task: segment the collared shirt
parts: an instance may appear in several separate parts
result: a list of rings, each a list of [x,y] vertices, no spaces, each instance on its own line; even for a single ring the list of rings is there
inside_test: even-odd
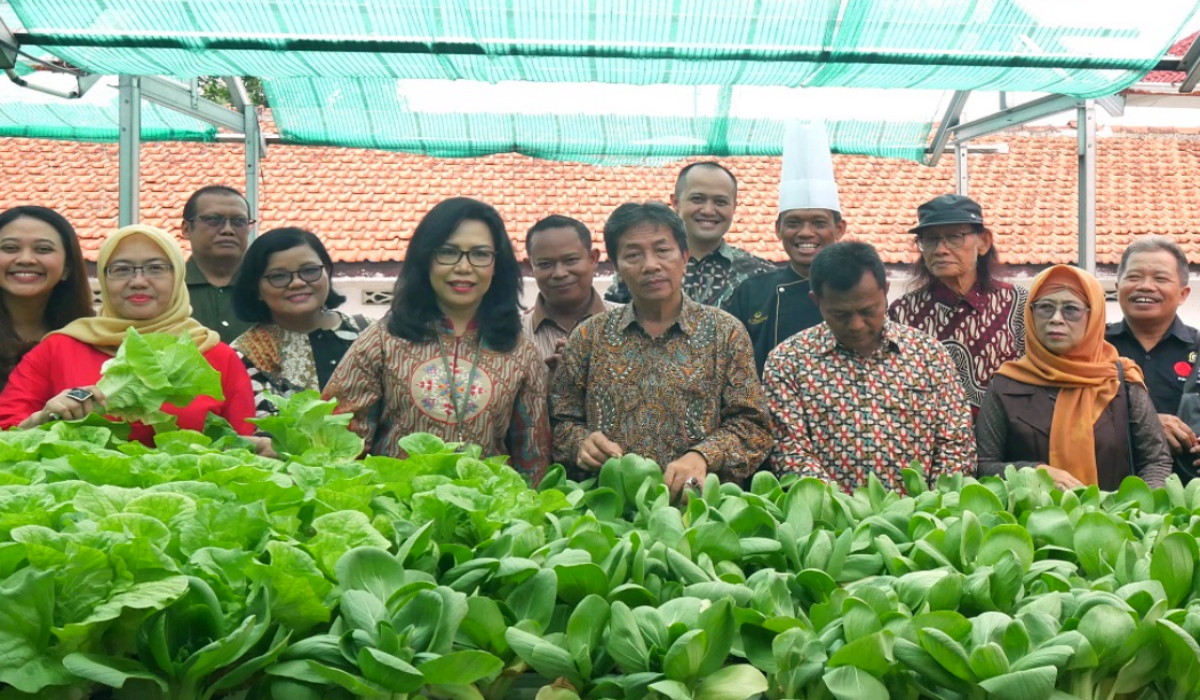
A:
[[[567,338],[571,332],[546,315],[544,296],[539,293],[533,307],[523,315],[523,330],[533,342],[544,360],[555,354],[558,341]],[[598,292],[593,288],[590,308],[580,322],[617,306],[604,300]]]
[[[950,355],[937,340],[914,329],[885,320],[881,347],[868,357],[839,345],[825,322],[785,341],[768,357],[764,378],[777,446],[773,462],[774,468],[837,483],[848,491],[865,485],[873,472],[886,487],[903,492],[901,470],[916,460],[931,485],[940,475],[975,471],[976,455],[972,421]]]
[[[977,283],[962,297],[942,282],[935,280],[929,288],[907,293],[889,307],[889,317],[897,323],[915,328],[940,340],[950,354],[973,413],[977,413],[992,377],[1003,363],[1019,358],[1025,351],[1025,334],[1024,309],[1028,293],[1026,289],[997,281],[989,291],[982,291]]]
[[[439,327],[440,341],[412,342],[388,332],[388,315],[362,332],[336,368],[323,392],[325,397],[338,399],[338,411],[353,414],[349,427],[364,438],[369,453],[402,458],[406,455],[398,440],[414,432],[431,433],[447,441],[475,443],[483,447],[484,455],[510,455],[510,465],[537,484],[549,462],[550,438],[547,412],[545,367],[531,341],[522,335],[513,349],[502,353],[480,346],[480,336],[474,325],[458,338],[446,324]]]
[[[664,466],[693,450],[704,456],[710,470],[726,480],[741,480],[754,473],[772,445],[764,393],[754,374],[752,349],[744,328],[726,312],[694,302],[685,296],[678,320],[657,338],[650,336],[638,322],[632,304],[585,320],[571,335],[554,378],[551,393],[555,461],[572,466],[585,436],[599,430],[627,453],[636,453]]]
[[[723,241],[718,248],[702,258],[692,257],[688,260],[682,287],[684,293],[697,303],[720,307],[727,301],[738,285],[751,276],[775,269],[775,264],[728,244]],[[610,286],[605,296],[605,300],[617,303],[629,303],[632,297],[624,283],[618,279],[614,285]]]
[[[1197,329],[1187,326],[1176,316],[1165,336],[1151,350],[1146,351],[1123,321],[1110,324],[1106,330],[1106,340],[1115,346],[1121,356],[1131,359],[1143,370],[1146,384],[1157,412],[1174,415],[1178,410],[1184,385],[1196,362]]]
[[[739,285],[723,308],[741,321],[746,328],[753,344],[757,370],[761,378],[768,354],[782,342],[795,334],[821,323],[823,319],[818,308],[809,296],[810,286],[808,279],[797,274],[788,264],[772,271],[750,277]]]
[[[188,288],[192,309],[192,317],[205,326],[219,333],[222,342],[231,343],[255,324],[239,320],[232,309],[233,284],[222,287],[211,284],[193,258],[189,258],[186,264],[185,282]]]

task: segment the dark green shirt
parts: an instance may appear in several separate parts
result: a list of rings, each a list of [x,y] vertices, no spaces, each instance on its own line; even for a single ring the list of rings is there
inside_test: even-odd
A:
[[[189,258],[186,264],[186,280],[192,308],[192,317],[205,326],[218,332],[222,341],[228,344],[254,325],[238,319],[232,308],[233,285],[219,287],[211,284],[193,259]]]

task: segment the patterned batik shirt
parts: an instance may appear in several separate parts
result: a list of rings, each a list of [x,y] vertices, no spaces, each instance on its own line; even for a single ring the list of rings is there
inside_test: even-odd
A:
[[[753,473],[771,448],[769,417],[761,385],[757,382],[751,344],[743,326],[728,313],[694,302],[685,296],[678,320],[659,337],[651,338],[637,321],[632,304],[585,320],[570,336],[552,384],[551,399],[554,430],[554,460],[574,466],[579,447],[587,435],[598,430],[627,452],[651,459],[663,467],[692,450],[703,455],[710,471],[727,480],[742,480]]]
[[[948,351],[934,338],[908,327],[885,320],[882,346],[873,354],[865,357],[838,344],[825,322],[785,341],[768,356],[764,377],[777,446],[772,465],[780,472],[792,472],[837,483],[848,492],[867,483],[868,475],[874,473],[886,487],[903,492],[901,469],[916,460],[932,485],[941,474],[975,471],[976,455],[971,416]]]
[[[724,305],[739,284],[751,276],[776,269],[775,264],[723,242],[718,248],[702,258],[689,257],[682,286],[683,292],[694,301],[706,305],[719,307]],[[624,283],[617,279],[604,295],[607,301],[624,304],[631,302],[631,295]]]
[[[1003,363],[1019,358],[1025,351],[1025,333],[1024,308],[1028,294],[1027,290],[1002,282],[995,282],[991,290],[984,292],[975,284],[965,296],[960,296],[940,281],[935,281],[928,289],[907,293],[889,307],[889,316],[895,323],[913,327],[940,340],[950,354],[973,414],[977,414],[992,377]]]
[[[522,334],[515,348],[503,353],[479,347],[480,337],[474,324],[457,339],[448,324],[440,325],[441,342],[412,342],[388,332],[388,315],[362,332],[341,361],[322,394],[338,400],[337,411],[353,413],[349,427],[365,439],[369,453],[401,458],[406,456],[398,440],[414,432],[429,432],[447,441],[481,444],[485,456],[510,455],[510,464],[537,484],[549,462],[550,446],[545,365],[531,341]]]
[[[277,413],[276,407],[264,396],[268,392],[286,399],[304,390],[321,390],[328,381],[337,365],[363,329],[369,325],[364,317],[350,317],[337,311],[341,324],[335,329],[319,329],[307,334],[285,329],[275,324],[258,324],[237,338],[231,345],[241,358],[250,378],[255,397],[256,414],[261,417]]]

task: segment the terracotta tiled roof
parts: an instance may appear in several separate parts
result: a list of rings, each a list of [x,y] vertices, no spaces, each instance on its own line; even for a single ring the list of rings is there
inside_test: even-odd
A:
[[[336,261],[350,263],[399,261],[416,222],[437,200],[456,195],[474,196],[494,204],[502,213],[521,254],[524,231],[539,218],[552,212],[577,216],[593,229],[598,242],[604,218],[617,205],[628,200],[667,199],[680,163],[648,168],[611,168],[541,161],[510,153],[471,160],[445,160],[379,151],[271,145],[264,163],[260,230],[283,225],[310,227],[325,239]],[[1004,134],[990,139],[1008,149],[970,155],[970,191],[983,205],[1005,261],[1039,265],[1076,259],[1076,140],[1073,135],[1047,130]],[[1098,262],[1112,265],[1133,235],[1150,232],[1174,234],[1196,262],[1200,262],[1200,134],[1144,128],[1121,130],[1098,139]],[[16,139],[6,139],[0,147],[1,208],[30,202],[58,208],[77,226],[90,258],[118,221],[117,145]],[[836,156],[835,164],[850,234],[877,245],[887,262],[908,262],[915,254],[908,231],[919,202],[954,189],[952,158],[944,158],[935,169],[909,162],[857,156]],[[241,144],[147,143],[141,148],[142,221],[178,232],[181,207],[188,194],[203,184],[225,183],[242,189],[245,183]],[[784,259],[773,234],[779,167],[778,158],[722,158],[740,178],[739,208],[729,241],[770,259]]]

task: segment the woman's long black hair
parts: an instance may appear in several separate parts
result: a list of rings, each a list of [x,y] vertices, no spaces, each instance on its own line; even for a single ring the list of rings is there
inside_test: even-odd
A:
[[[43,313],[43,322],[48,330],[58,330],[77,318],[94,316],[94,309],[92,291],[77,235],[69,221],[55,210],[40,206],[26,205],[11,208],[0,213],[0,230],[20,218],[31,218],[50,225],[58,234],[65,252],[64,277],[52,290]],[[33,345],[22,340],[16,331],[11,314],[4,301],[0,297],[0,388],[5,383],[8,376],[23,356]]]
[[[520,296],[522,286],[521,271],[503,222],[498,212],[486,203],[466,197],[454,197],[438,203],[420,221],[408,246],[405,263],[397,280],[388,327],[392,334],[413,342],[428,342],[436,338],[437,326],[443,316],[430,282],[429,274],[435,250],[444,244],[464,221],[480,221],[490,229],[495,251],[494,274],[489,288],[482,300],[476,316],[482,343],[493,351],[506,352],[515,347],[521,331]]]

